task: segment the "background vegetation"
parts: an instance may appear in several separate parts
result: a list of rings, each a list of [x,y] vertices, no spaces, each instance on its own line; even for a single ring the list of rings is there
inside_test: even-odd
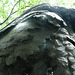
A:
[[[25,9],[27,9],[40,3],[50,3],[51,5],[60,5],[60,6],[64,6],[68,8],[75,8],[75,0],[0,0],[0,23],[2,23],[4,20],[6,20],[9,15],[11,15],[8,20],[5,23],[0,26],[0,29],[3,28],[5,26],[9,23],[15,18],[20,15]],[[16,6],[14,8],[13,7],[16,4]],[[13,11],[11,12],[11,10]],[[18,1],[19,1],[19,2]],[[18,3],[17,2],[18,2]],[[16,3],[17,3],[17,4]],[[12,9],[13,8],[13,9]],[[15,13],[16,12],[16,13]],[[12,15],[11,15],[12,14]]]

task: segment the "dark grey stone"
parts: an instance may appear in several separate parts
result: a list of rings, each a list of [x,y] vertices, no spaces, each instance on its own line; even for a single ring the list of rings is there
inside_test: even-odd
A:
[[[12,22],[2,29],[0,31],[0,75],[75,75],[75,40],[75,25],[74,27],[75,19],[75,9],[68,9],[64,7],[54,6],[49,5],[51,4],[44,3],[42,4],[40,4],[29,9],[24,11],[23,13]]]

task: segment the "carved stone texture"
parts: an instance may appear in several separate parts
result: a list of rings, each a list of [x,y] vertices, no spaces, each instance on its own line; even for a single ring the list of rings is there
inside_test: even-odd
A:
[[[50,6],[49,4],[45,3],[41,4],[40,4],[29,9],[24,11],[23,13],[12,22],[5,27],[6,28],[1,29],[0,34],[0,75],[75,75],[75,44],[74,37],[75,39],[74,30],[74,24],[73,26],[74,21],[75,15],[74,16],[75,10],[73,9],[68,9],[63,7],[55,6]]]

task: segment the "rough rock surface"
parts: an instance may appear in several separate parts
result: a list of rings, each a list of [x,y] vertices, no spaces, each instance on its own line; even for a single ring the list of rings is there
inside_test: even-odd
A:
[[[75,25],[74,27],[75,20],[74,22],[75,16],[75,9],[68,9],[63,7],[55,6],[50,6],[49,4],[43,3],[44,4],[40,4],[29,9],[24,11],[22,14],[0,31],[0,75],[75,75],[75,40],[74,42],[75,36]]]

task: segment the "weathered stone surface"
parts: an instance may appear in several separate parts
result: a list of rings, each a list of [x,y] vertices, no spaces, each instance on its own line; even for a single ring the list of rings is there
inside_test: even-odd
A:
[[[75,29],[74,25],[75,21],[74,22],[75,17],[74,12],[75,14],[75,10],[73,9],[69,9],[62,7],[54,6],[50,6],[49,4],[43,3],[45,4],[40,4],[29,9],[24,11],[22,14],[6,27],[0,31],[0,75],[74,75],[75,73],[75,40],[74,42],[75,34],[74,36]]]

